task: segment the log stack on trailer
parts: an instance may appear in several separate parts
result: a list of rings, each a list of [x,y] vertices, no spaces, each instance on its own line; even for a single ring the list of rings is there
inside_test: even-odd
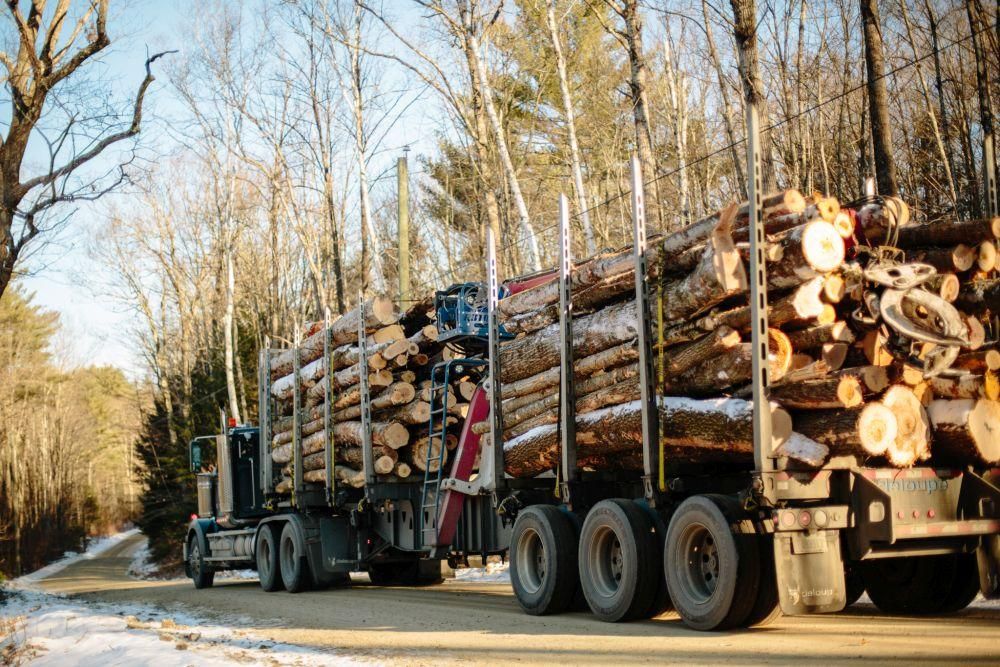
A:
[[[428,438],[433,396],[429,376],[433,364],[454,354],[439,342],[431,300],[420,302],[402,313],[391,299],[376,296],[337,318],[327,327],[322,323],[312,323],[303,328],[304,339],[299,346],[282,351],[271,358],[270,395],[277,407],[272,425],[272,461],[282,467],[282,478],[275,489],[278,494],[290,493],[293,485],[295,396],[299,397],[299,435],[302,451],[303,481],[312,484],[326,482],[327,446],[333,445],[336,483],[358,488],[365,484],[363,457],[364,430],[361,398],[362,374],[367,372],[374,473],[382,480],[407,479],[416,474],[422,475],[430,464],[433,473],[441,460],[447,461],[447,450],[441,456],[439,439]],[[468,376],[453,377],[447,401],[448,428],[456,428],[465,413],[475,385]],[[358,333],[362,325],[366,333],[366,360],[362,361]],[[457,437],[449,432],[445,438],[446,448],[455,448]],[[332,345],[329,355],[324,354],[327,334]],[[329,418],[329,434],[325,426]]]
[[[864,464],[905,468],[919,464],[978,465],[1000,463],[1000,415],[996,318],[1000,310],[996,255],[1000,219],[916,224],[902,201],[892,198],[843,209],[835,198],[789,190],[764,199],[769,299],[769,372],[775,452],[815,468],[838,456],[851,455]],[[730,206],[678,232],[649,239],[647,261],[655,291],[653,320],[661,441],[665,464],[753,463],[750,389],[752,358],[749,339],[747,204]],[[634,263],[631,249],[601,254],[574,266],[571,277],[578,461],[583,469],[642,470]],[[499,321],[518,337],[500,348],[500,375],[506,472],[516,477],[530,477],[556,468],[559,461],[559,282],[554,279],[498,301]],[[492,436],[487,422],[473,427],[488,440]]]

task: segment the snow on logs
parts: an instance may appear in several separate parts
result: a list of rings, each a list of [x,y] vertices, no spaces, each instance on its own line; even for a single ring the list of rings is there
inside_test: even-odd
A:
[[[1000,312],[996,251],[1000,219],[914,225],[905,202],[891,197],[857,211],[841,210],[837,199],[788,191],[765,198],[769,299],[769,367],[772,400],[789,427],[775,446],[777,453],[808,466],[819,466],[830,456],[853,456],[862,464],[906,467],[929,461],[1000,463],[997,424],[1000,354],[979,335],[987,318]],[[652,320],[661,324],[654,333],[664,450],[670,462],[747,462],[752,453],[743,411],[751,374],[746,268],[749,259],[747,205],[731,206],[670,235],[650,238],[647,254],[651,281],[658,287]],[[573,335],[578,454],[581,466],[593,469],[641,465],[639,430],[634,265],[631,248],[599,255],[574,267],[571,279],[574,309]],[[898,247],[945,270],[924,287],[965,311],[972,342],[954,364],[966,375],[926,378],[903,373],[903,362],[890,351],[887,340],[879,331],[860,327],[851,316],[873,285],[865,282],[858,265],[846,265],[846,249],[859,241],[883,241],[892,228],[899,228]],[[503,434],[508,474],[528,477],[554,468],[558,459],[558,281],[554,278],[499,301],[500,319],[517,338],[501,347]],[[472,427],[489,441],[488,423]],[[927,406],[933,399],[937,416],[937,423]]]

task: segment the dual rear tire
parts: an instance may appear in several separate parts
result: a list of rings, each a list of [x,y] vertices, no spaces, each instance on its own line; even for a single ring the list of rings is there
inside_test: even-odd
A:
[[[733,500],[722,496],[695,496],[682,503],[665,529],[658,516],[637,502],[621,499],[604,500],[593,506],[579,528],[573,516],[553,506],[533,505],[520,512],[515,523],[511,544],[511,580],[515,595],[523,610],[532,615],[552,614],[574,609],[574,599],[584,598],[586,605],[601,621],[614,622],[651,618],[674,606],[688,626],[702,630],[720,630],[734,627],[766,624],[780,615],[770,538],[742,513]]]
[[[319,578],[314,577],[306,555],[301,547],[302,541],[296,533],[296,527],[290,522],[281,523],[273,522],[262,525],[258,532],[256,541],[255,552],[258,577],[262,589],[268,593],[283,590],[293,593],[350,584],[349,574],[344,573],[331,574],[326,572]]]
[[[755,524],[744,516],[730,499],[720,496],[694,496],[682,502],[670,521],[663,560],[665,577],[672,602],[687,625],[697,630],[719,630],[767,624],[780,615],[774,571],[773,551],[767,537],[759,532]]]
[[[554,614],[588,607],[599,619],[611,622],[651,617],[666,609],[668,602],[658,565],[662,548],[663,530],[658,530],[652,517],[638,503],[620,499],[604,500],[593,507],[581,525],[578,518],[553,506],[533,505],[520,512],[514,526],[511,542],[511,580],[516,599],[525,612],[534,615]]]
[[[860,562],[861,574],[872,602],[884,613],[905,615],[949,614],[962,610],[972,602],[979,592],[980,584],[976,553],[963,553],[929,556],[896,558]]]

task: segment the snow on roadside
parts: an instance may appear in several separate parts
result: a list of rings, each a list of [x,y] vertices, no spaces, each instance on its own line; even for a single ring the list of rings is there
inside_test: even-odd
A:
[[[11,591],[0,613],[0,628],[14,628],[5,636],[0,629],[0,656],[16,654],[7,647],[12,641],[21,645],[16,657],[25,664],[42,667],[72,664],[81,667],[106,667],[115,665],[180,667],[195,664],[209,667],[239,665],[300,665],[304,667],[359,664],[349,658],[312,649],[277,643],[254,636],[251,632],[228,626],[214,625],[191,615],[171,613],[143,605],[110,605],[98,603],[85,603],[31,590]]]
[[[162,575],[158,566],[152,559],[147,540],[134,554],[127,571],[129,577],[140,580],[183,580],[188,578],[182,575],[171,577]],[[257,571],[246,569],[241,570],[224,570],[216,573],[216,580],[234,579],[245,580],[258,580]]]
[[[510,583],[509,562],[500,563],[498,562],[488,562],[485,567],[475,567],[455,569],[455,580],[465,582],[492,583]]]
[[[0,603],[0,664],[27,664],[43,667],[71,664],[83,667],[136,666],[173,666],[292,665],[304,667],[359,664],[346,656],[309,648],[277,643],[254,635],[253,631],[240,629],[238,620],[229,625],[222,625],[191,614],[168,611],[150,605],[132,604],[110,604],[69,598],[44,592],[37,585],[40,580],[53,575],[79,560],[95,558],[139,531],[131,530],[91,542],[85,553],[68,553],[61,559],[41,569],[8,582]],[[137,549],[128,573],[135,578],[155,578],[158,569],[150,561],[148,546]],[[217,575],[223,578],[257,578],[253,571],[228,571]]]
[[[139,529],[131,529],[113,535],[92,540],[83,553],[71,552],[65,552],[63,557],[35,571],[12,580],[8,585],[13,589],[32,588],[37,581],[53,575],[64,569],[75,562],[86,559],[92,559],[104,553],[128,538],[139,534]]]

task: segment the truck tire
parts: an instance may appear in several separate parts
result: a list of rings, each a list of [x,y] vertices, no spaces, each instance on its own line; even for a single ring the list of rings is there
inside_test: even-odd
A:
[[[281,578],[286,590],[291,593],[298,593],[309,589],[312,583],[305,553],[300,553],[295,534],[295,527],[290,521],[284,524],[279,545],[279,559]]]
[[[743,521],[738,524],[738,531],[750,531],[745,535],[756,543],[760,573],[756,598],[749,614],[742,624],[746,627],[760,627],[768,625],[782,616],[776,578],[773,542],[773,537],[765,532],[755,523],[748,521]]]
[[[567,610],[573,601],[578,585],[577,548],[578,538],[570,517],[554,506],[544,505],[532,505],[520,511],[515,522],[511,538],[510,575],[513,592],[521,608],[530,615],[544,615],[560,613]]]
[[[882,612],[903,615],[918,615],[933,614],[942,610],[956,577],[957,564],[951,554],[940,556],[899,557],[860,562],[861,572],[869,597]]]
[[[262,525],[258,532],[255,551],[257,570],[261,588],[266,592],[273,592],[282,590],[284,586],[281,576],[279,557],[279,548],[280,524],[272,523]]]
[[[845,577],[846,599],[845,608],[851,606],[857,602],[865,592],[865,586],[863,578],[860,572],[860,565],[857,563],[844,563]]]
[[[584,522],[579,548],[580,584],[592,612],[602,621],[613,622],[638,619],[651,610],[657,590],[657,562],[655,558],[655,544],[650,535],[650,520],[634,502],[622,499],[609,499],[597,503],[589,512]]]
[[[947,594],[940,610],[941,613],[954,613],[965,609],[976,598],[980,591],[980,581],[977,556],[975,552],[969,553],[955,554],[953,557],[955,561],[955,579],[951,589]]]
[[[725,503],[709,496],[692,496],[679,505],[669,524],[664,557],[664,569],[671,599],[677,611],[688,626],[698,630],[725,630],[741,625],[749,618],[757,600],[761,571],[759,547],[751,526],[742,526],[738,517],[724,515]],[[732,525],[736,526],[738,534],[734,535]]]
[[[652,561],[655,565],[656,590],[649,608],[637,617],[644,619],[653,618],[673,609],[662,568],[658,565],[663,561],[664,548],[666,536],[666,523],[659,514],[640,501],[636,503],[647,521],[649,528],[647,532],[651,541],[653,553]]]
[[[196,589],[203,589],[213,586],[215,573],[205,561],[197,536],[191,536],[188,551],[188,564],[190,575]]]

